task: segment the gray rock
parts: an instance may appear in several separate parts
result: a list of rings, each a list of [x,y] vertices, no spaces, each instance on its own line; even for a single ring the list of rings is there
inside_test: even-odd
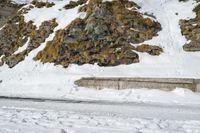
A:
[[[9,67],[10,68],[11,68],[18,64],[18,62],[19,62],[15,56],[10,56],[6,58],[5,58],[4,62],[5,60],[5,62]]]
[[[105,25],[100,25],[102,24],[98,25],[99,26],[95,27],[94,31],[96,31],[94,33],[98,35],[103,34],[101,35],[105,35],[108,31],[109,33],[108,27]]]
[[[198,41],[193,41],[189,43],[184,45],[183,48],[185,51],[190,52],[200,51],[200,42]]]
[[[95,26],[96,28],[96,23],[92,22],[88,23],[87,22],[85,29],[85,30],[87,33],[88,34],[94,31]]]
[[[5,24],[10,17],[14,16],[14,14],[16,13],[16,9],[17,10],[22,6],[14,4],[10,3],[10,1],[8,0],[3,0],[3,1],[1,0],[0,5],[0,28]]]
[[[124,57],[130,59],[138,59],[139,58],[138,54],[132,51],[133,50],[129,50],[124,53]]]

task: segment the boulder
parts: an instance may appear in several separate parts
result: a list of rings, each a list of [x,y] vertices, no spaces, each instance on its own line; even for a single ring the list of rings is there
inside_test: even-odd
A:
[[[200,51],[200,22],[199,24],[200,20],[200,12],[196,12],[197,15],[196,18],[195,18],[188,20],[180,20],[179,24],[180,24],[181,31],[182,35],[184,35],[186,39],[190,41],[190,42],[183,45],[183,50],[187,51],[188,52],[195,52]]]
[[[163,51],[163,49],[162,48],[158,46],[154,46],[146,44],[142,44],[142,45],[136,47],[136,51],[141,52],[145,52],[151,55],[160,55]]]
[[[200,41],[192,41],[189,43],[184,45],[183,48],[185,51],[190,52],[195,52],[200,51]]]

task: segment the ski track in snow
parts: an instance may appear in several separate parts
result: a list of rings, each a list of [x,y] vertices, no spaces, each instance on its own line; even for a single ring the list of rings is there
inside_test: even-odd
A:
[[[5,65],[0,68],[0,78],[3,82],[0,85],[0,95],[9,96],[36,97],[59,98],[84,99],[93,99],[100,100],[104,99],[108,100],[127,101],[151,102],[172,103],[186,104],[193,103],[199,104],[200,94],[195,94],[189,91],[182,89],[177,89],[171,92],[166,92],[155,90],[148,90],[144,89],[138,90],[126,90],[118,91],[105,89],[101,91],[90,90],[85,88],[81,88],[74,85],[74,81],[83,77],[97,76],[102,77],[161,77],[200,78],[200,67],[196,67],[200,65],[200,53],[187,53],[182,50],[182,45],[187,41],[181,34],[180,29],[178,24],[180,19],[187,19],[195,17],[195,15],[192,11],[192,9],[195,5],[195,1],[191,0],[187,2],[178,2],[178,0],[133,0],[142,8],[138,11],[143,12],[153,13],[161,24],[162,28],[157,37],[154,38],[145,42],[153,45],[158,45],[164,48],[164,53],[157,57],[143,53],[139,53],[140,57],[140,63],[128,65],[122,65],[114,67],[100,67],[96,65],[88,65],[88,64],[81,66],[71,64],[67,69],[62,68],[62,66],[55,66],[49,63],[45,64],[40,63],[39,61],[35,62],[32,59],[37,53],[45,47],[46,43],[44,43],[37,49],[31,52],[24,62],[19,63],[16,67],[10,69]],[[56,1],[55,6],[46,10],[44,9],[32,9],[29,13],[25,15],[26,21],[33,20],[36,25],[41,25],[41,18],[44,22],[45,19],[50,20],[56,16],[56,14],[61,14],[61,16],[57,16],[57,21],[59,24],[55,31],[66,26],[68,24],[76,17],[83,17],[85,14],[78,14],[78,7],[71,10],[62,10],[58,12],[59,8],[64,7],[62,6],[70,1],[67,1]],[[52,40],[55,33],[53,33],[45,41]],[[47,17],[41,17],[46,15],[47,10],[52,13]],[[62,20],[62,14],[67,21]],[[40,13],[40,17],[38,17],[38,12]],[[74,15],[70,15],[72,11]],[[178,13],[178,15],[174,14]]]

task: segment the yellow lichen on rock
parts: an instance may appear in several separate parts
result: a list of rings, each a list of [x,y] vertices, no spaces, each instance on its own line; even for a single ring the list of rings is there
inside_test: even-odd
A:
[[[110,2],[102,2],[102,0],[90,0],[88,4],[81,7],[80,11],[86,11],[86,17],[83,19],[78,18],[73,21],[67,26],[63,29],[58,31],[55,36],[53,40],[47,43],[45,49],[38,53],[38,55],[34,58],[43,62],[44,63],[49,62],[53,62],[57,64],[63,65],[65,67],[72,63],[80,65],[88,63],[89,64],[94,64],[96,63],[101,66],[114,66],[122,64],[128,64],[135,63],[139,62],[139,55],[132,50],[143,52],[146,52],[152,55],[159,55],[163,50],[157,46],[146,46],[143,48],[136,48],[129,43],[140,43],[146,40],[150,39],[157,34],[157,32],[161,29],[160,24],[148,18],[143,18],[141,14],[134,10],[135,8],[139,8],[136,4],[127,0],[118,0]],[[74,2],[70,4],[76,5],[78,3]],[[132,8],[133,6],[133,10],[127,9],[127,7]]]
[[[40,46],[41,43],[45,41],[45,40],[53,31],[53,30],[57,25],[57,24],[54,19],[50,21],[46,21],[42,23],[38,30],[37,31],[37,27],[32,23],[34,22],[30,21],[26,23],[24,20],[24,18],[23,13],[28,10],[32,8],[31,7],[27,7],[28,9],[23,8],[23,9],[18,12],[13,18],[11,18],[0,32],[0,38],[1,42],[0,49],[0,56],[4,56],[3,60],[1,64],[6,63],[9,67],[13,67],[19,63],[20,62],[24,60],[26,55],[34,49]],[[18,48],[23,46],[27,41],[27,38],[30,38],[30,41],[27,48],[23,51],[15,55],[14,52],[18,50]]]

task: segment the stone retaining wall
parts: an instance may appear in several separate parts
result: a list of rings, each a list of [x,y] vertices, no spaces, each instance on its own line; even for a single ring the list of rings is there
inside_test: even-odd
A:
[[[101,89],[107,88],[120,90],[125,89],[138,89],[140,88],[157,89],[170,91],[176,88],[186,88],[191,90],[195,92],[200,92],[200,79],[190,79],[172,78],[98,78],[92,77],[94,78],[83,78],[79,80],[76,81],[75,84],[81,87],[84,87],[96,89],[100,90]]]

